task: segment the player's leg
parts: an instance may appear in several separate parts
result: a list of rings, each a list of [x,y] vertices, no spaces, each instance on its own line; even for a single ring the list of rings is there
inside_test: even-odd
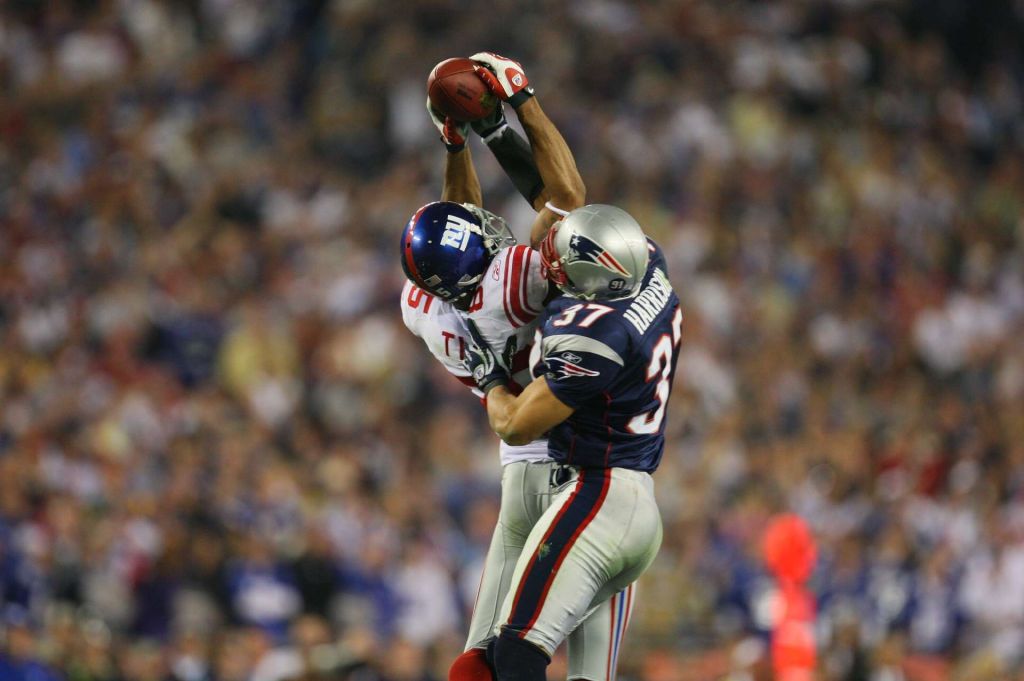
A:
[[[531,642],[506,633],[502,632],[495,641],[494,650],[494,664],[497,674],[498,681],[546,681],[546,669],[550,661],[550,654],[545,652]]]
[[[499,681],[526,679],[543,681],[543,667],[539,676],[536,670],[536,656],[523,655],[522,642],[532,644],[546,659],[586,615],[593,605],[607,599],[633,582],[649,565],[660,546],[661,524],[653,494],[653,483],[648,475],[622,469],[601,470],[592,469],[581,472],[575,483],[558,497],[531,532],[516,568],[511,589],[502,608],[501,634],[495,644],[495,661]]]
[[[567,681],[611,681],[615,679],[618,657],[636,598],[636,583],[634,582],[594,608],[567,638],[568,663]]]
[[[448,681],[494,681],[495,677],[492,666],[487,659],[486,650],[482,648],[470,648],[457,657],[449,669],[448,676]]]
[[[540,514],[537,501],[547,490],[548,466],[516,462],[503,467],[501,506],[498,519],[487,554],[471,619],[464,653],[457,658],[449,670],[449,681],[487,681],[491,676],[484,652],[499,620],[501,605],[508,590],[516,564],[528,535]]]

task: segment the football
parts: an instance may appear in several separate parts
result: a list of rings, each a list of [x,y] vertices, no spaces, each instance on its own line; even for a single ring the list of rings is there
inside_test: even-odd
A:
[[[428,96],[433,107],[439,112],[461,122],[475,121],[484,118],[493,112],[498,100],[474,71],[475,63],[467,58],[451,58],[438,63],[431,71],[427,81]]]

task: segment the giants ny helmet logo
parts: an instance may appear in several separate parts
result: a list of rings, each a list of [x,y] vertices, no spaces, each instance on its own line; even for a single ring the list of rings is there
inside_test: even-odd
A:
[[[456,215],[449,215],[445,227],[445,231],[440,240],[441,245],[456,248],[461,251],[466,250],[471,233],[482,234],[480,228],[473,223]]]
[[[566,259],[567,262],[583,261],[592,263],[610,271],[627,277],[631,274],[621,265],[613,255],[598,243],[580,234],[574,234],[571,238]]]

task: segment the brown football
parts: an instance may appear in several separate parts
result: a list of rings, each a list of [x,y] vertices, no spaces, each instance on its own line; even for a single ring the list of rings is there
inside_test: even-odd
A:
[[[498,100],[474,71],[475,62],[466,58],[450,58],[439,63],[432,69],[427,82],[428,96],[434,108],[439,112],[461,122],[475,121],[484,118],[493,112]]]

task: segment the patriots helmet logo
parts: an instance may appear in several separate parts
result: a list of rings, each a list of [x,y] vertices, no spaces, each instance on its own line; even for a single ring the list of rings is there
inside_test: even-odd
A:
[[[546,375],[557,381],[564,378],[587,377],[591,377],[600,375],[599,371],[594,370],[583,367],[562,356],[563,357],[550,357],[546,358],[547,370]]]
[[[625,269],[612,254],[599,244],[585,236],[574,234],[569,242],[570,250],[567,256],[566,261],[583,261],[595,264],[603,268],[623,276],[630,276],[630,272]]]

